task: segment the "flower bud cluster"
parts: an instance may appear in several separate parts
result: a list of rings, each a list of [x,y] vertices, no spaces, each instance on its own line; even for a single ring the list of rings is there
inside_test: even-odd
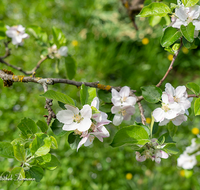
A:
[[[114,105],[111,109],[111,112],[115,115],[113,119],[113,124],[116,125],[116,126],[121,124],[123,120],[130,120],[132,115],[135,113],[135,109],[134,105],[136,104],[136,98],[129,95],[130,93],[130,88],[126,86],[123,86],[119,92],[117,90],[113,89],[112,90],[112,98],[111,100]]]
[[[67,46],[63,46],[58,49],[57,50],[57,46],[55,44],[49,48],[48,49],[48,54],[51,59],[54,59],[55,57],[59,59],[63,56],[66,57],[68,52],[68,50]]]
[[[198,138],[193,138],[191,141],[191,145],[185,148],[187,149],[182,153],[184,154],[181,154],[177,160],[177,164],[178,166],[183,168],[186,169],[192,169],[197,163],[196,156],[199,155],[200,155],[200,144],[199,144],[196,142],[200,139]]]
[[[155,138],[154,138],[150,140],[152,141],[146,144],[142,147],[142,152],[136,152],[136,160],[140,162],[146,161],[145,160],[150,158],[151,160],[157,162],[155,163],[159,163],[161,162],[161,158],[167,159],[169,156],[166,152],[161,149],[164,148],[165,145],[159,145],[158,140]]]
[[[186,91],[186,87],[184,86],[179,86],[175,89],[173,88],[171,84],[167,83],[165,86],[165,92],[163,92],[162,97],[162,107],[160,108],[155,109],[152,114],[155,119],[156,122],[159,122],[159,125],[162,126],[167,124],[170,120],[172,121],[174,125],[178,126],[179,124],[180,126],[183,121],[187,121],[187,115],[189,114],[187,108],[188,110],[191,106],[191,103],[192,99],[189,99]]]
[[[103,138],[109,137],[110,136],[108,130],[103,126],[110,123],[112,121],[107,120],[107,114],[103,112],[99,111],[99,100],[96,96],[92,101],[91,106],[87,104],[83,106],[84,107],[80,110],[76,107],[69,105],[65,105],[65,106],[67,110],[63,110],[58,112],[56,116],[58,120],[62,123],[64,123],[63,130],[68,131],[74,131],[75,135],[80,135],[81,140],[78,145],[77,150],[83,145],[88,146],[92,144],[95,137],[96,137],[102,142],[103,142]]]

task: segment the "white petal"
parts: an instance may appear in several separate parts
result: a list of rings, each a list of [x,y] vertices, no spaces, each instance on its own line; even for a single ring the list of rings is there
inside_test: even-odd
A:
[[[186,88],[185,86],[178,86],[175,91],[175,95],[177,98],[186,97],[187,99],[187,95]]]
[[[136,99],[135,97],[128,97],[125,102],[123,102],[124,107],[125,106],[130,106],[128,105],[134,106],[135,105],[137,100]]]
[[[166,104],[170,103],[169,102],[169,99],[167,94],[165,93],[163,93],[162,96],[162,102]]]
[[[113,124],[117,126],[121,124],[124,118],[121,114],[116,114],[113,119]]]
[[[166,119],[165,119],[159,123],[159,126],[163,126],[167,124],[167,122],[168,124],[170,120]]]
[[[68,110],[62,110],[61,112],[60,110],[56,116],[57,119],[62,123],[67,124],[71,124],[73,121],[73,117],[74,115],[72,111]]]
[[[99,111],[99,98],[97,97],[95,97],[92,102],[91,105],[92,106],[98,109]]]
[[[68,50],[67,46],[63,46],[58,50],[58,54],[62,55],[60,56],[65,56],[66,58]]]
[[[195,27],[195,30],[200,30],[200,21],[198,20],[193,20],[193,22],[192,22]]]
[[[83,121],[82,119],[80,123],[77,123],[77,129],[82,132],[86,131],[91,127],[92,121],[88,118],[83,118]]]
[[[120,100],[121,97],[118,91],[113,88],[112,87],[111,93],[112,91],[112,98],[119,98]]]
[[[167,154],[167,153],[161,150],[160,151],[161,154],[160,157],[166,159],[170,156]]]
[[[76,107],[69,105],[66,104],[65,107],[66,109],[71,111],[75,114],[79,114],[79,109]]]
[[[170,83],[166,83],[165,87],[165,91],[166,93],[171,95],[174,96],[175,94],[174,88],[173,87]]]
[[[62,129],[66,131],[72,131],[77,129],[77,123],[74,122],[70,124],[65,124]]]
[[[184,6],[179,7],[181,8],[176,8],[175,11],[176,16],[182,21],[186,21],[188,17],[188,15],[186,13],[186,8],[185,10]]]
[[[128,86],[124,86],[124,88],[123,86],[119,92],[120,96],[123,98],[124,97],[128,97],[130,93],[130,88]]]
[[[121,110],[121,106],[113,106],[111,109],[111,113],[116,114],[114,113],[119,113]]]
[[[200,9],[198,5],[194,6],[190,8],[190,12],[188,14],[189,17],[193,19],[197,19],[198,18],[200,13]]]
[[[90,135],[87,140],[84,144],[84,146],[88,146],[92,144],[95,137],[92,135]]]
[[[172,24],[172,27],[180,29],[181,24],[182,25],[187,26],[187,22],[184,22],[179,19],[175,19],[177,20]]]
[[[180,115],[178,116],[172,120],[173,124],[177,126],[181,125],[183,121],[187,121],[187,116],[184,115]]]
[[[156,122],[160,122],[164,120],[164,110],[160,109],[162,108],[158,108],[154,110],[152,114],[152,115],[154,118]]]
[[[90,106],[88,105],[84,105],[80,112],[82,117],[87,118],[91,118],[92,116],[92,110]]]
[[[82,138],[77,147],[77,152],[78,150],[87,140],[89,136],[88,134],[86,137]]]

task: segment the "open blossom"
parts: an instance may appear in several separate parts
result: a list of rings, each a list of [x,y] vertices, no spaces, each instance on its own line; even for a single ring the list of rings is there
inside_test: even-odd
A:
[[[25,33],[25,29],[22,25],[18,25],[16,26],[11,26],[13,27],[6,26],[7,29],[6,34],[8,37],[12,38],[12,43],[15,45],[23,45],[23,39],[29,38],[29,35]]]
[[[167,83],[165,86],[165,92],[163,92],[162,97],[162,107],[160,108],[155,109],[152,114],[155,119],[156,122],[160,122],[159,123],[160,126],[165,125],[171,120],[173,123],[173,124],[177,126],[181,124],[182,122],[187,120],[187,116],[183,114],[188,114],[188,110],[187,109],[191,107],[191,102],[188,98],[188,97],[185,86],[179,86],[175,89],[170,85],[172,84]]]
[[[55,57],[59,59],[63,56],[66,57],[68,52],[68,50],[67,46],[63,46],[58,49],[57,50],[57,46],[55,44],[49,48],[48,47],[48,51],[49,57],[53,59]]]
[[[136,104],[136,98],[131,96],[129,96],[130,92],[130,88],[126,86],[123,86],[119,92],[114,89],[112,89],[112,98],[111,100],[114,105],[111,109],[111,112],[115,115],[113,119],[113,124],[115,125],[119,125],[121,124],[123,120],[130,120],[132,115],[135,113],[135,109],[134,105]]]
[[[181,25],[187,26],[191,21],[194,26],[195,26],[195,37],[199,36],[198,35],[198,30],[200,30],[200,17],[199,19],[200,13],[200,6],[196,5],[192,7],[184,7],[183,3],[182,5],[175,9],[175,17],[172,17],[172,27],[180,29]]]
[[[200,144],[197,144],[196,142],[196,138],[195,138],[191,140],[192,144],[190,146],[186,147],[186,149],[180,156],[177,160],[177,164],[178,166],[183,168],[186,169],[192,169],[197,163],[196,156],[199,155],[200,155]]]
[[[136,152],[136,160],[140,162],[142,162],[146,160],[147,159],[152,159],[150,160],[157,162],[155,163],[159,163],[161,162],[161,158],[167,159],[169,156],[166,152],[161,149],[166,145],[162,145],[162,146],[157,143],[158,142],[156,138],[150,140],[152,141],[148,143],[142,147],[143,149],[144,150],[140,153],[141,152]]]

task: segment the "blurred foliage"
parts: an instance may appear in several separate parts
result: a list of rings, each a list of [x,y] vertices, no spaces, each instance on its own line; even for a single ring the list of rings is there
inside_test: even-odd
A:
[[[162,32],[162,28],[159,24],[153,28],[148,25],[148,19],[140,18],[135,19],[140,31],[135,30],[125,10],[120,1],[112,0],[86,0],[82,1],[52,0],[29,1],[1,0],[0,5],[0,20],[10,26],[20,24],[26,27],[33,25],[38,25],[52,37],[52,26],[60,28],[67,37],[67,43],[70,53],[77,61],[77,72],[75,80],[92,82],[97,81],[114,86],[122,86],[126,85],[137,90],[137,94],[141,94],[140,86],[157,84],[164,75],[170,63],[169,54],[160,45],[160,39]],[[53,151],[62,165],[54,171],[46,171],[45,176],[40,183],[32,182],[29,186],[27,181],[19,190],[31,189],[68,190],[78,189],[97,190],[108,190],[112,189],[119,190],[136,189],[140,190],[149,189],[161,189],[165,190],[182,189],[200,189],[199,167],[195,167],[193,175],[186,179],[181,169],[176,167],[176,159],[178,155],[162,161],[160,165],[148,160],[143,163],[138,163],[135,159],[135,155],[131,147],[112,148],[108,145],[116,132],[115,127],[107,127],[111,134],[111,138],[102,143],[95,140],[93,145],[87,148],[83,147],[78,152],[71,150],[67,142],[67,137],[63,136],[57,139],[59,148]],[[45,98],[38,95],[43,94],[43,88],[37,84],[30,84],[14,83],[12,87],[5,88],[2,81],[0,87],[0,141],[10,141],[19,136],[17,125],[23,117],[28,117],[36,121],[48,113],[44,108]],[[173,86],[184,85],[188,82],[195,82],[200,85],[199,71],[200,63],[200,53],[199,48],[195,50],[182,50],[176,61],[173,69],[165,82],[171,82]],[[34,39],[32,36],[25,41],[24,46],[17,48],[11,45],[13,54],[6,60],[14,65],[22,67],[26,70],[31,70],[40,59],[41,47],[34,43]],[[190,132],[193,127],[199,128],[200,124],[197,116],[193,121],[189,121],[179,126],[175,140],[181,153],[189,144],[194,135]],[[60,62],[59,66],[60,70],[57,74],[55,60],[46,60],[37,72],[36,76],[66,78],[65,65]],[[57,84],[48,88],[65,93],[78,100],[78,91],[77,87],[61,84]],[[11,170],[15,163],[12,159],[0,158],[0,172]],[[150,117],[152,111],[156,106],[143,102],[146,117]],[[22,74],[1,64],[0,69],[10,69],[16,74]],[[164,127],[159,127],[155,137],[164,132]],[[55,102],[53,108],[56,113],[61,109]],[[0,44],[0,55],[4,54],[3,42]],[[137,110],[134,120],[141,121]],[[1,189],[6,189],[6,182],[1,182]],[[126,177],[128,173],[132,174],[132,178]],[[160,87],[164,90],[164,84]]]

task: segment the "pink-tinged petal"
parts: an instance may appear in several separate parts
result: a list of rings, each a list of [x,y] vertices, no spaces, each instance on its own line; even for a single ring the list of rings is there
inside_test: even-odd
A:
[[[95,137],[92,135],[90,135],[87,140],[84,144],[84,146],[88,146],[92,144]]]
[[[192,22],[195,27],[196,32],[197,31],[200,30],[200,21],[198,20],[193,20],[193,22]]]
[[[146,156],[145,155],[141,156],[142,155],[138,152],[136,152],[136,160],[140,162],[142,162],[146,160]]]
[[[175,94],[174,88],[173,87],[170,83],[166,83],[165,88],[165,92],[173,97]]]
[[[187,12],[186,14],[185,8],[186,7],[182,6],[179,8],[175,9],[175,13],[178,18],[182,21],[186,21],[188,17]]]
[[[62,129],[66,131],[72,131],[77,129],[77,123],[73,122],[72,124],[65,124]]]
[[[128,107],[123,107],[123,108],[126,112],[128,115],[133,115],[135,112],[135,107],[133,106],[126,106]]]
[[[83,118],[80,123],[77,123],[77,129],[81,132],[87,131],[91,126],[92,122],[89,118]]]
[[[67,124],[71,124],[73,121],[73,117],[74,115],[72,111],[68,110],[62,110],[61,112],[60,110],[56,116],[57,119],[62,123]]]
[[[154,118],[156,122],[160,122],[164,120],[164,113],[165,113],[163,109],[159,108],[158,108],[154,110],[152,114],[152,115]]]
[[[178,86],[175,91],[175,95],[176,94],[175,96],[178,98],[185,97],[187,98],[186,87],[184,86]]]
[[[129,121],[131,120],[131,115],[126,114],[124,117],[124,120]]]
[[[123,101],[123,106],[134,106],[135,105],[137,100],[136,99],[135,97],[127,97],[126,101],[124,103]]]
[[[160,164],[161,160],[161,158],[160,157],[156,157],[155,160],[156,163]]]
[[[119,113],[121,110],[121,106],[113,106],[111,109],[111,113],[114,114]]]
[[[99,98],[97,97],[95,97],[92,102],[91,105],[92,106],[98,109],[99,111]]]
[[[65,107],[66,109],[72,111],[75,115],[78,114],[79,114],[79,109],[76,107],[69,105],[66,104]]]
[[[128,86],[124,86],[124,88],[123,86],[119,92],[120,96],[123,98],[124,97],[128,97],[130,93],[130,88]]]
[[[166,159],[170,156],[165,152],[161,150],[160,149],[161,154],[160,157]]]
[[[89,136],[88,134],[86,137],[82,138],[77,147],[77,152],[78,150],[87,140]]]
[[[173,124],[177,126],[181,125],[183,121],[187,121],[187,116],[184,115],[180,115],[178,116],[172,120]]]
[[[167,124],[167,122],[168,124],[170,120],[166,119],[165,119],[159,123],[159,126],[163,126]]]
[[[113,124],[116,126],[120,125],[122,122],[124,118],[121,114],[116,114],[113,119]]]
[[[82,117],[87,118],[91,118],[92,116],[92,110],[90,106],[88,105],[84,105],[80,112]]]

